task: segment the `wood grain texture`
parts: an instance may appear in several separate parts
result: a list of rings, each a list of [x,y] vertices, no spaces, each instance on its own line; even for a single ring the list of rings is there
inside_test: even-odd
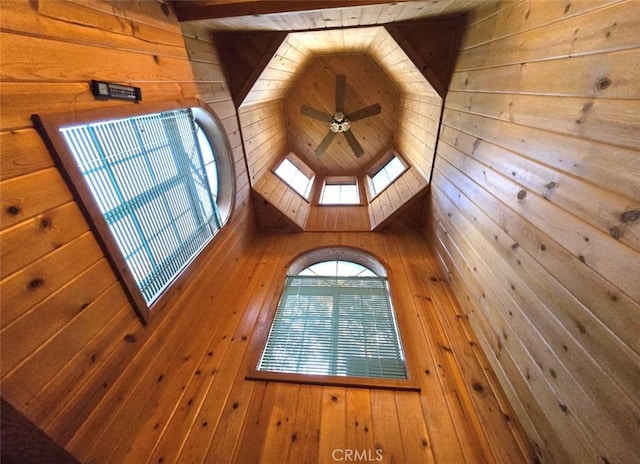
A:
[[[258,215],[257,220],[262,230],[295,230],[300,231],[304,230],[310,208],[310,204],[272,172],[268,170],[260,179],[254,187],[254,197],[258,203],[266,201],[268,206],[256,211]]]
[[[313,60],[285,98],[284,102],[287,119],[287,129],[290,149],[304,160],[316,173],[326,175],[353,175],[362,171],[391,145],[396,124],[397,112],[398,92],[394,85],[368,56],[363,54],[359,55],[346,54],[320,57]],[[334,114],[336,110],[336,77],[339,73],[345,75],[347,83],[346,88],[345,113],[350,113],[376,103],[381,105],[381,113],[365,119],[352,122],[350,131],[354,134],[364,150],[364,155],[357,158],[342,135],[338,134],[321,157],[315,156],[314,151],[329,131],[329,124],[322,121],[318,121],[301,114],[300,109],[302,105],[309,105],[328,114]]]
[[[399,108],[398,123],[394,141],[394,145],[397,149],[417,171],[425,179],[430,180],[431,171],[434,160],[436,143],[442,108],[442,101],[439,97],[427,98],[423,96],[410,94],[401,96]]]
[[[384,27],[402,49],[415,66],[427,79],[431,86],[441,97],[445,96],[448,89],[460,42],[460,38],[464,24],[464,17],[456,17],[418,22],[414,21],[398,24],[389,24]]]
[[[420,233],[324,232],[257,234],[250,189],[262,181],[293,222],[306,224],[306,210],[294,194],[267,177],[275,162],[288,152],[283,102],[253,104],[236,111],[209,28],[199,24],[178,25],[175,15],[157,2],[72,1],[12,2],[2,14],[3,56],[12,63],[3,69],[2,154],[2,378],[3,398],[82,462],[334,462],[334,449],[382,450],[383,462],[630,462],[637,456],[639,411],[638,277],[638,171],[637,2],[582,2],[541,4],[532,1],[483,4],[472,13],[443,117],[444,127],[438,132],[440,102],[424,95],[392,49],[386,53],[408,79],[399,111],[409,115],[394,139],[417,175],[427,179],[439,132],[438,155],[425,221],[433,249]],[[208,102],[221,117],[232,146],[237,176],[237,208],[231,221],[196,263],[196,270],[160,318],[147,327],[141,326],[89,230],[79,218],[77,206],[31,125],[30,114],[121,104],[93,101],[85,81],[97,73],[120,82],[138,82],[147,101],[196,95]],[[277,300],[287,263],[307,249],[335,245],[355,246],[375,254],[388,266],[392,298],[405,327],[407,357],[420,373],[421,393],[281,384],[245,381],[250,337]],[[242,22],[261,29],[310,29],[379,23],[469,8],[474,1],[404,2],[254,18],[221,19],[210,27],[231,28]],[[415,194],[405,178],[375,205],[380,219]],[[302,47],[290,47],[270,71],[273,83],[286,76]],[[327,46],[356,50],[363,44],[352,34],[334,34]],[[284,86],[256,88],[256,102]]]
[[[287,49],[282,47],[282,43],[286,36],[285,33],[264,32],[260,33],[220,33],[215,35],[216,44],[220,51],[231,87],[232,93],[236,107],[241,106],[248,94],[271,60],[275,52],[281,59],[284,70],[288,70],[292,67],[290,59],[285,57]]]
[[[370,231],[371,227],[368,214],[368,208],[364,206],[329,206],[313,205],[310,209],[308,218],[305,229],[309,231]]]
[[[289,34],[255,83],[240,107],[240,120],[252,185],[269,188],[269,194],[260,194],[285,216],[295,216],[283,203],[289,200],[288,190],[267,173],[285,152],[290,151],[301,157],[318,175],[360,175],[392,146],[398,148],[423,179],[430,179],[442,104],[442,100],[405,52],[384,28],[372,28],[305,32]],[[328,124],[300,114],[300,108],[306,104],[328,114],[335,112],[336,77],[339,73],[347,76],[347,112],[368,106],[373,102],[381,104],[382,110],[378,115],[353,123],[351,130],[365,151],[364,157],[356,158],[344,137],[338,135],[320,158],[313,153],[328,133]],[[366,224],[355,215],[354,220],[338,225],[341,210],[334,210],[328,217],[326,211],[312,207],[308,230],[317,230],[325,224],[328,230],[365,230]],[[374,228],[385,223],[402,205],[395,200],[400,196],[387,193],[367,209]],[[402,34],[404,47],[411,48],[413,55],[428,60],[433,53],[416,39],[415,28],[404,32],[409,38]],[[407,190],[405,182],[394,186],[398,190]],[[448,73],[442,70],[438,74],[443,80]],[[305,216],[306,205],[302,205],[300,216]],[[286,139],[283,135],[283,118],[286,125]],[[452,32],[445,41],[452,42]],[[404,195],[403,202],[412,196]]]
[[[53,376],[53,380],[23,398],[25,410],[43,424],[46,431],[81,461],[139,462],[145,460],[171,462],[221,462],[332,462],[334,449],[357,449],[375,456],[378,448],[387,462],[403,459],[436,462],[458,455],[474,462],[493,461],[495,456],[509,456],[511,462],[525,462],[527,445],[513,421],[505,421],[503,414],[512,414],[490,372],[485,369],[482,354],[470,348],[474,342],[445,284],[438,282],[434,260],[421,233],[311,233],[260,235],[257,241],[241,243],[237,238],[244,224],[237,222],[209,254],[203,271],[181,295],[170,313],[143,331],[127,306],[109,315],[109,305],[119,300],[105,293],[104,306],[89,305],[81,314],[92,331],[61,354],[74,323],[54,337],[4,381],[15,401],[21,381],[27,377],[34,386]],[[423,393],[402,393],[316,386],[280,385],[245,380],[248,344],[255,324],[264,323],[263,316],[273,308],[288,262],[305,250],[328,245],[358,246],[379,256],[388,266],[396,311],[410,329],[404,342],[408,360],[419,365]],[[43,372],[40,362],[49,358],[56,344],[57,364]],[[61,380],[74,376],[77,382],[59,391]],[[80,366],[86,366],[88,378],[82,378]],[[427,301],[438,301],[437,306],[422,306]],[[52,410],[48,408],[51,398],[58,399]],[[77,351],[81,359],[67,358]],[[464,425],[471,420],[477,427]],[[63,394],[69,387],[74,394]],[[481,395],[476,384],[482,382]]]
[[[251,185],[255,186],[265,173],[274,168],[276,164],[288,151],[288,144],[286,133],[284,105],[280,101],[251,106],[241,109],[238,116],[242,134],[242,138],[248,166]]]
[[[638,454],[640,404],[638,400],[640,349],[638,342],[640,299],[636,283],[640,274],[640,246],[636,221],[628,221],[639,206],[638,128],[637,49],[637,2],[579,2],[567,5],[526,2],[504,4],[496,11],[477,12],[466,29],[445,107],[430,202],[433,220],[427,227],[444,275],[450,280],[462,307],[540,458],[549,461],[632,461]]]
[[[372,230],[380,230],[392,221],[397,216],[411,206],[412,202],[417,198],[423,195],[427,187],[427,183],[423,177],[411,168],[406,171],[395,181],[370,202],[369,207],[369,215],[372,227]]]
[[[415,63],[408,55],[407,50],[411,53],[420,46],[419,41],[414,47],[413,40],[402,37],[401,44],[394,38],[386,28],[382,28],[371,42],[367,51],[372,57],[392,78],[401,92],[405,94],[409,93],[433,97],[439,95],[417,65],[422,64],[422,68],[429,67],[423,63]],[[443,84],[438,77],[438,90],[444,93]],[[413,52],[414,59],[421,55]],[[431,27],[426,24],[426,28]],[[428,77],[436,77],[429,75]]]
[[[89,428],[96,407],[113,388],[134,359],[139,359],[139,346],[163,324],[159,318],[157,327],[145,329],[137,319],[53,161],[30,121],[33,113],[61,112],[124,105],[117,101],[97,101],[91,96],[87,80],[97,78],[127,83],[137,79],[146,102],[196,95],[213,107],[226,130],[233,152],[237,178],[236,208],[228,228],[216,238],[222,249],[206,251],[195,267],[239,251],[256,229],[250,213],[248,178],[234,106],[211,38],[195,27],[185,38],[174,15],[159,3],[83,1],[17,1],[3,6],[2,23],[3,59],[3,107],[1,119],[2,225],[1,239],[2,249],[2,378],[3,398],[63,447],[78,431]],[[122,453],[117,441],[113,443],[113,454]]]
[[[304,30],[374,25],[406,20],[431,18],[441,15],[443,16],[466,12],[487,2],[480,0],[448,0],[440,2],[426,0],[387,2],[369,2],[365,5],[350,5],[348,1],[336,3],[332,2],[324,2],[325,9],[315,9],[305,2],[298,2],[302,11],[272,11],[259,15],[233,16],[216,19],[202,19],[203,23],[215,30]],[[192,18],[206,18],[207,2],[202,2],[191,8],[187,7]],[[231,11],[241,11],[244,7],[241,1],[238,9],[231,5],[220,5],[223,9],[231,7]],[[243,2],[263,12],[265,7],[256,6],[261,2]],[[281,8],[289,9],[287,2],[280,2]]]

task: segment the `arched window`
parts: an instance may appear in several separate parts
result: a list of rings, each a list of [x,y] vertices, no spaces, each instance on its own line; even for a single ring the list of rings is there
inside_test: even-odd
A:
[[[385,386],[399,386],[408,379],[407,367],[391,300],[385,268],[375,258],[361,251],[349,248],[331,248],[315,250],[300,257],[289,267],[283,291],[259,360],[255,369],[255,378],[268,378],[272,375],[285,374],[284,380],[344,384],[340,379],[350,379],[352,384],[359,379],[367,384],[381,380]]]
[[[56,156],[59,165],[68,179],[140,315],[147,321],[150,309],[160,301],[175,280],[222,227],[231,213],[234,193],[234,176],[230,151],[223,128],[214,116],[195,99],[168,104],[136,105],[69,115],[42,116],[36,118]]]

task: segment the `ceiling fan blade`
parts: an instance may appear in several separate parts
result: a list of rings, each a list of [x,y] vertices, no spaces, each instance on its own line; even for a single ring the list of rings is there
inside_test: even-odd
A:
[[[332,115],[331,115],[308,105],[302,105],[301,109],[301,113],[306,116],[319,120],[327,122],[332,122]]]
[[[364,151],[362,147],[351,130],[347,131],[343,133],[349,145],[353,151],[356,157],[359,158],[364,155]]]
[[[345,99],[346,91],[346,76],[341,74],[336,76],[336,112],[344,112]]]
[[[336,134],[335,132],[331,131],[330,130],[327,134],[316,149],[315,152],[316,156],[320,157],[321,156],[325,153],[328,147],[334,138]]]
[[[381,107],[379,103],[360,109],[356,111],[345,116],[349,121],[356,121],[362,119],[381,113]]]

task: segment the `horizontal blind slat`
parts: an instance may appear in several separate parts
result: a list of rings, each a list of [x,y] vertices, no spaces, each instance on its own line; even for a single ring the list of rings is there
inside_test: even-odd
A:
[[[303,275],[305,276],[288,276],[264,351],[257,370],[278,372],[399,379],[407,379],[405,362],[388,293],[386,277],[322,277]]]
[[[195,125],[190,109],[181,109],[167,112],[68,127],[60,129],[99,208],[147,304],[151,304],[214,235],[217,229],[210,224],[216,224],[217,206],[209,195],[202,192],[207,185],[204,181],[204,168],[195,132]]]

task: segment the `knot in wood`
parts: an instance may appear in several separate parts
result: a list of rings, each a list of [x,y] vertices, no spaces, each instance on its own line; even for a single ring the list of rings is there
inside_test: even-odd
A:
[[[519,191],[517,195],[518,200],[522,200],[526,197],[527,193],[526,190],[523,189]]]
[[[479,393],[483,393],[484,391],[484,386],[479,382],[474,382],[472,385],[473,390]]]
[[[611,84],[612,83],[610,79],[606,77],[600,78],[597,82],[596,86],[598,90],[604,90],[608,88]]]
[[[50,228],[52,224],[52,220],[51,219],[47,217],[44,217],[40,219],[40,223],[39,224],[40,228],[45,229]]]
[[[634,222],[640,219],[640,210],[630,210],[623,212],[621,215],[621,221],[624,223]]]
[[[610,234],[613,238],[617,240],[620,239],[621,235],[620,229],[616,226],[615,226],[610,229]]]
[[[32,291],[37,289],[41,287],[44,283],[44,279],[38,277],[33,279],[28,282],[27,286],[28,290]]]
[[[12,216],[17,216],[21,211],[20,207],[13,205],[11,205],[6,208],[7,215],[8,214]]]

